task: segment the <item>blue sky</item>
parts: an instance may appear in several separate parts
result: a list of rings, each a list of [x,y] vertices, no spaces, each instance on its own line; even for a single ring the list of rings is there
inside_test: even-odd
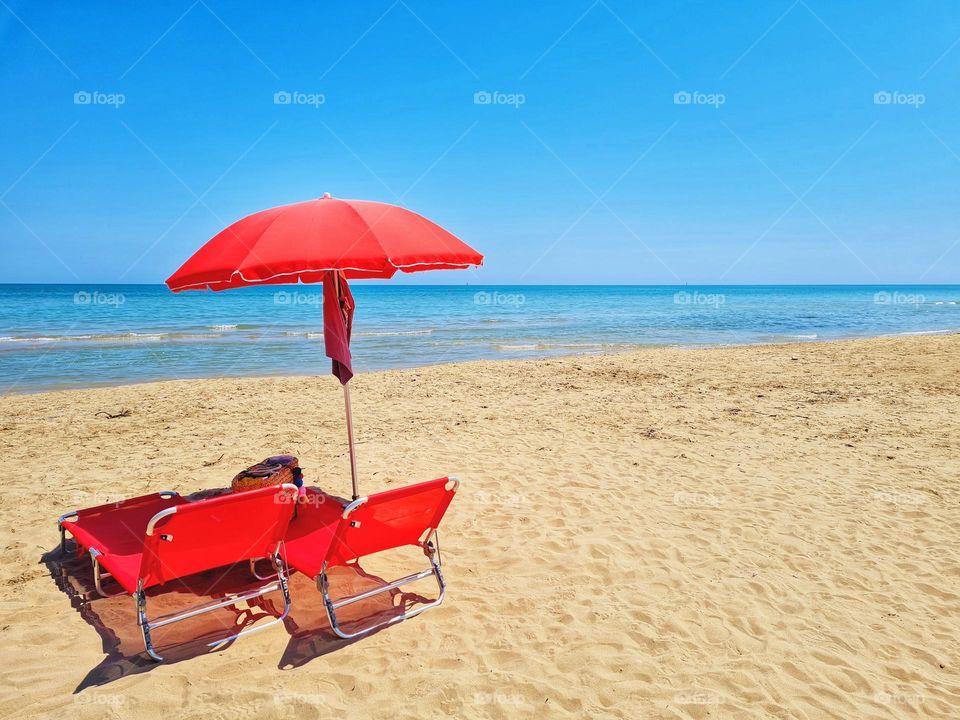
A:
[[[405,282],[542,283],[870,283],[957,282],[960,275],[960,96],[960,5],[954,2],[844,2],[776,0],[738,3],[686,2],[431,3],[415,0],[270,6],[204,0],[150,4],[1,2],[0,7],[0,75],[5,101],[0,108],[0,282],[160,282],[222,226],[259,209],[323,194],[401,203],[449,228],[488,257],[477,273],[435,273],[399,279]],[[286,92],[294,101],[277,105],[274,94]]]

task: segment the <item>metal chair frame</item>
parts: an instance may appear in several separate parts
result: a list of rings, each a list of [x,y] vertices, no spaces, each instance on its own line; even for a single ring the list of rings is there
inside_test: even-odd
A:
[[[331,597],[326,562],[316,578],[317,588],[321,592],[329,623],[335,634],[341,638],[349,640],[366,635],[374,631],[416,616],[441,604],[445,596],[446,585],[442,572],[436,548],[432,540],[428,539],[421,546],[430,562],[430,568],[411,574],[382,586],[351,596],[335,600]],[[414,609],[351,632],[344,631],[337,619],[336,611],[343,607],[398,588],[432,576],[437,580],[439,591],[438,597],[432,602],[419,606]],[[430,537],[437,535],[435,530]]]
[[[273,575],[261,576],[255,571],[254,560],[250,560],[251,571],[258,580],[271,580],[267,584],[238,593],[233,593],[196,605],[178,613],[173,613],[150,620],[147,614],[147,599],[143,578],[138,579],[136,591],[132,594],[136,605],[137,618],[147,655],[158,663],[164,659],[156,650],[151,637],[151,632],[161,627],[219,609],[254,599],[273,592],[280,591],[285,602],[282,614],[270,621],[206,644],[210,647],[216,647],[284,621],[290,612],[291,604],[288,582],[288,573],[280,551],[282,542],[278,544],[270,558],[274,571]],[[125,589],[118,592],[108,592],[103,589],[103,579],[113,577],[102,568],[99,559],[102,553],[94,548],[89,548],[96,591],[101,597],[108,598],[126,594]],[[71,520],[79,515],[76,510],[59,517],[57,523],[60,534],[60,547],[62,552],[66,553],[66,536]],[[178,506],[173,506],[159,511],[149,520],[144,535],[152,536],[159,521],[175,513]],[[177,492],[163,491],[159,495],[166,497],[178,496]]]

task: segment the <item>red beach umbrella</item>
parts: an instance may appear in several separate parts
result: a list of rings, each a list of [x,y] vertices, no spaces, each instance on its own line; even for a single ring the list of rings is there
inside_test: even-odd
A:
[[[248,285],[320,282],[327,271],[340,271],[345,278],[391,278],[398,270],[407,273],[439,269],[461,269],[482,265],[482,256],[453,235],[420,215],[400,207],[379,202],[335,199],[326,194],[323,198],[269,209],[249,215],[227,227],[203,246],[166,281],[172,291],[209,288],[216,291]]]
[[[354,500],[358,494],[349,388],[348,383],[353,374],[349,347],[354,305],[347,278],[391,278],[398,270],[408,273],[439,269],[464,269],[482,264],[483,256],[436,224],[407,209],[379,202],[335,199],[326,193],[323,198],[267,209],[241,219],[214,236],[192,256],[165,282],[173,292],[208,289],[216,291],[252,285],[324,282],[324,328],[325,352],[332,360],[332,370],[344,387]]]

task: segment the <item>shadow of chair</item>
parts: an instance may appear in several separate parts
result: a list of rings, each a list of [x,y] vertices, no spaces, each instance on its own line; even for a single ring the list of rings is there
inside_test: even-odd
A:
[[[311,661],[376,634],[388,628],[379,628],[366,635],[349,640],[338,637],[331,629],[322,598],[313,580],[300,573],[291,575],[291,594],[294,599],[293,608],[285,623],[290,639],[278,665],[279,669],[291,669],[303,666]],[[378,624],[382,621],[402,615],[418,604],[432,601],[414,592],[403,592],[399,588],[378,594],[337,611],[340,626],[349,631],[356,626]],[[368,573],[358,564],[331,568],[327,573],[336,597],[356,595],[374,588],[387,586],[388,582],[381,577]]]
[[[127,594],[101,598],[95,588],[89,556],[78,557],[69,549],[65,554],[56,548],[45,553],[41,559],[61,591],[69,598],[71,605],[100,636],[105,657],[87,673],[74,691],[78,693],[89,687],[105,685],[123,677],[151,671],[159,664],[145,656],[134,600]],[[210,645],[220,638],[236,634],[261,620],[281,617],[284,605],[278,593],[253,599],[243,607],[229,606],[153,631],[153,640],[168,665],[227,648],[232,642]],[[364,638],[345,640],[335,635],[330,627],[322,597],[311,579],[299,573],[291,573],[289,583],[293,604],[284,624],[290,638],[278,664],[279,669],[294,669]],[[260,582],[251,575],[247,563],[209,571],[149,589],[147,593],[152,611],[158,616],[180,611],[187,607],[257,586]],[[430,600],[415,593],[394,589],[353,604],[339,612],[342,625],[369,624],[401,615],[415,605]],[[366,572],[357,564],[330,569],[330,582],[338,597],[353,595],[387,585],[386,580]],[[108,592],[112,589],[108,580],[103,589]]]
[[[111,597],[101,597],[95,589],[91,564],[88,556],[77,557],[71,550],[64,554],[57,548],[44,554],[41,559],[60,589],[70,599],[71,605],[101,637],[104,659],[88,672],[76,689],[78,693],[87,687],[106,684],[124,676],[150,671],[158,664],[146,656],[133,598],[125,593]],[[232,635],[264,618],[279,618],[283,611],[283,599],[263,596],[257,605],[244,608],[228,606],[185,621],[166,626],[152,632],[154,643],[162,650],[165,664],[176,663],[204,654],[224,649],[231,643],[208,646],[220,638]],[[245,563],[229,568],[219,568],[149,589],[147,593],[152,611],[158,616],[181,611],[190,606],[260,585],[251,575]],[[103,590],[111,591],[111,583],[106,581]]]

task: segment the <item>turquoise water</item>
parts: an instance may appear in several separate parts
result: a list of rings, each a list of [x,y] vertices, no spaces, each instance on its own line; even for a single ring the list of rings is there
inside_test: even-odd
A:
[[[622,350],[638,346],[693,346],[816,340],[900,334],[960,331],[960,286],[724,286],[702,287],[634,286],[539,286],[517,287],[417,286],[354,282],[352,286],[357,303],[353,349],[355,372],[477,359],[522,358]],[[327,373],[330,365],[323,355],[321,297],[319,286],[279,286],[242,289],[219,293],[171,293],[162,285],[0,285],[0,392],[26,392],[55,388],[118,384],[170,378]]]

